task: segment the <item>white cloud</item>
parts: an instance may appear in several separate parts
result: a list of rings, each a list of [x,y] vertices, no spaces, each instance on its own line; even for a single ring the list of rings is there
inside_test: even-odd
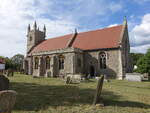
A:
[[[138,53],[146,53],[149,48],[150,48],[150,44],[146,44],[146,45],[139,46],[131,47],[131,52]]]
[[[107,3],[106,1],[102,0],[76,0],[72,1],[68,0],[63,1],[57,0],[0,0],[0,16],[1,14],[0,23],[0,56],[8,56],[10,57],[18,53],[20,53],[25,54],[26,50],[26,30],[28,23],[32,24],[34,20],[37,20],[40,26],[41,29],[45,23],[47,27],[47,38],[74,32],[73,31],[75,27],[79,28],[78,22],[79,24],[82,17],[82,21],[88,18],[95,18],[94,16],[100,15],[104,15],[109,12],[113,13],[120,10],[122,8],[122,4],[118,3],[111,2]],[[89,29],[87,28],[83,28],[79,30],[81,31],[84,29]]]
[[[117,24],[112,24],[107,27],[113,27],[119,25]]]
[[[123,7],[121,3],[116,3],[112,2],[108,7],[112,12],[115,12],[121,10]]]
[[[43,18],[39,16],[41,15],[49,12],[48,8],[52,3],[47,0],[42,0],[44,2],[41,2],[41,0],[1,0],[0,0],[1,4],[0,5],[0,16],[1,14],[0,23],[0,56],[8,56],[10,57],[18,53],[20,53],[25,54],[26,50],[26,29],[28,24],[33,22],[36,19],[43,28],[43,25],[46,24],[47,28],[47,35],[48,37],[52,37],[57,36],[61,34],[65,34],[73,31],[71,30],[74,29],[76,25],[73,22],[65,20],[51,20],[47,18]]]
[[[104,0],[75,0],[76,5],[75,6],[74,8],[76,9],[72,11],[79,16],[76,17],[82,17],[78,15],[86,16],[99,15],[104,15],[109,12],[109,14],[116,12],[122,9],[123,7],[122,3],[118,2],[118,3],[112,1]]]
[[[150,14],[145,14],[147,15],[144,15],[142,19],[141,24],[135,26],[130,33],[130,40],[132,47],[131,49],[134,53],[134,51],[139,52],[146,52],[146,51],[150,46]]]

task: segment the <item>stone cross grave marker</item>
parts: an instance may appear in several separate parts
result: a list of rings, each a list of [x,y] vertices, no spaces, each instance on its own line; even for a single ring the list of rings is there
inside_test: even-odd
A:
[[[104,75],[102,75],[98,80],[96,91],[93,103],[93,105],[96,105],[98,103],[102,103],[101,93],[102,91],[103,83],[104,79]]]

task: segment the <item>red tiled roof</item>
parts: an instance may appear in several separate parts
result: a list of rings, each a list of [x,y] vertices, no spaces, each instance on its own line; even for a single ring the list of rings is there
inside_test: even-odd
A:
[[[118,26],[106,28],[97,30],[91,31],[86,32],[78,33],[72,45],[72,47],[77,48],[79,48],[83,50],[88,50],[110,48],[114,48],[119,47],[119,42],[123,25],[118,25]],[[56,38],[51,38],[40,43],[40,44],[33,48],[32,52],[38,52],[43,51],[54,50],[58,49],[67,48],[67,45],[68,43],[71,39],[73,37],[71,33],[70,35],[61,36]]]
[[[119,46],[119,41],[122,29],[122,25],[120,25],[118,26],[112,27],[98,30],[86,32],[80,33],[78,35],[72,46],[76,48],[79,48],[83,50],[99,49],[104,48],[114,48]]]
[[[71,33],[70,35],[67,35],[55,38],[51,38],[42,42],[33,49],[32,52],[37,52],[46,51],[59,49],[66,48],[67,44],[72,37]]]

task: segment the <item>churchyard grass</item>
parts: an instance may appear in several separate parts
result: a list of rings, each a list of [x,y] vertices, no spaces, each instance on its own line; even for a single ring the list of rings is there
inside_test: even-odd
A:
[[[92,105],[96,88],[97,82],[96,84],[96,80],[91,80],[88,82],[86,82],[78,84],[65,84],[65,82],[58,78],[34,78],[31,76],[23,75],[19,74],[15,74],[14,77],[9,77],[10,83],[10,89],[15,90],[17,93],[18,91],[17,100],[13,110],[13,113],[150,113],[150,82],[133,82],[125,81],[111,80],[111,82],[104,82],[103,87],[102,95],[104,104],[105,104],[105,107],[95,106]]]

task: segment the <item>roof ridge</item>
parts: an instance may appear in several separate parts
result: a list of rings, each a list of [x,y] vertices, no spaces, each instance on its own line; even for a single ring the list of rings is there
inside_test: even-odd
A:
[[[116,27],[122,26],[122,24],[120,24],[115,26],[102,28],[99,29],[91,30],[83,32],[78,32],[78,34],[84,33],[97,31],[101,30],[110,29]],[[68,34],[67,34],[55,37],[49,38],[46,40],[53,39],[60,38],[65,36],[72,35],[74,34],[72,33]]]
[[[109,29],[113,29],[111,28],[122,26],[122,24],[120,24],[115,26],[102,28],[99,29],[91,30],[83,32],[79,32],[78,34],[83,33],[92,32],[102,30]]]
[[[69,34],[63,35],[50,38],[49,38],[45,40],[54,39],[60,38],[66,36],[73,35],[73,33],[71,33]]]

